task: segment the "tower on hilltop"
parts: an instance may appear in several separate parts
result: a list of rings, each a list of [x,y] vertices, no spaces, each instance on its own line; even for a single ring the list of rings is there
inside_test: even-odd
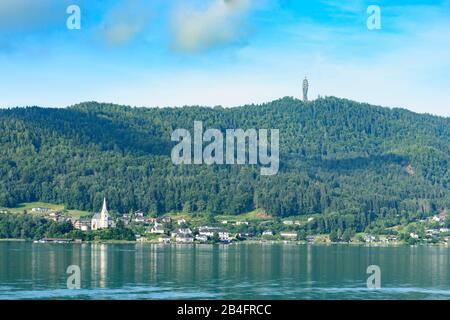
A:
[[[303,81],[303,101],[306,102],[308,101],[308,95],[309,83],[305,75],[305,79]]]

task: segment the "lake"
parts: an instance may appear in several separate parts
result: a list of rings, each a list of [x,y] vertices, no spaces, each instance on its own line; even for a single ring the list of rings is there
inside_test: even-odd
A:
[[[28,242],[0,242],[0,299],[450,299],[450,256],[448,247],[430,246],[418,246],[376,247],[344,245],[293,245],[271,244],[205,245],[111,244],[36,244]],[[67,268],[71,265],[79,265],[81,273],[81,289],[67,289]],[[369,265],[378,265],[381,271],[381,289],[368,289],[366,283],[369,276],[366,272]]]

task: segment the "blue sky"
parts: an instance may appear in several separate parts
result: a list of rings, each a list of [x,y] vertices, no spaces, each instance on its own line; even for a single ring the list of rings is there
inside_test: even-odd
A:
[[[414,111],[450,116],[450,0],[418,1],[310,0],[20,0],[0,0],[0,107],[34,105],[59,107],[92,100],[139,106],[223,105],[230,106],[270,101],[285,96],[301,96],[301,82],[306,74],[311,82],[310,98],[332,95],[385,106],[407,108]],[[81,11],[81,30],[69,30],[66,26],[67,6],[77,4]],[[369,30],[366,26],[368,5],[378,5],[381,10],[381,30]]]

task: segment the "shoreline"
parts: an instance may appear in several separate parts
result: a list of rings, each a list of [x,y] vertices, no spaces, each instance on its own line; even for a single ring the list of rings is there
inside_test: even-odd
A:
[[[344,242],[318,242],[318,243],[302,241],[293,241],[273,240],[269,241],[251,240],[238,241],[227,243],[201,243],[197,242],[191,243],[181,243],[177,242],[163,243],[156,241],[138,241],[116,240],[92,241],[73,242],[63,243],[53,243],[49,242],[45,243],[33,243],[34,240],[12,238],[14,239],[0,239],[0,242],[27,242],[35,244],[79,244],[97,244],[120,245],[128,244],[143,245],[162,245],[166,246],[179,245],[206,245],[210,246],[221,245],[282,245],[297,246],[301,245],[320,246],[331,246],[335,245],[348,246],[382,247],[401,247],[405,246],[414,247],[422,246],[435,247],[448,247],[449,243],[427,243],[411,245],[407,243],[374,243],[352,242],[348,243]]]

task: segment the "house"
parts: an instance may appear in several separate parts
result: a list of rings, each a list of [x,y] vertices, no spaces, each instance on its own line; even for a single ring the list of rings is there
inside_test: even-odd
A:
[[[189,234],[177,234],[176,237],[176,242],[181,243],[192,243],[194,240],[193,236]]]
[[[55,212],[57,213],[50,213],[49,216],[50,220],[56,221],[54,222],[60,221],[61,215],[61,213],[59,212]]]
[[[151,225],[157,223],[157,219],[155,218],[146,218],[144,221],[145,224]]]
[[[158,242],[161,243],[170,243],[170,237],[166,235],[163,234],[158,237]]]
[[[144,212],[142,210],[138,210],[133,213],[134,217],[133,221],[137,223],[145,223]]]
[[[74,228],[80,230],[81,228],[81,224],[80,220],[72,220],[71,222]]]
[[[425,231],[426,235],[426,236],[430,236],[431,237],[439,234],[439,231],[434,229],[428,229]]]
[[[49,208],[41,207],[35,207],[34,209],[33,207],[31,211],[34,213],[46,213],[50,211],[50,209]]]
[[[264,236],[273,236],[273,231],[271,230],[266,230],[261,234]]]
[[[187,223],[187,221],[186,220],[182,218],[183,219],[178,219],[177,222],[178,225],[182,225]]]
[[[281,237],[286,238],[293,240],[297,239],[297,233],[295,232],[282,232],[280,233]]]
[[[131,216],[128,214],[123,214],[119,219],[125,224],[123,225],[127,225],[129,224],[131,220]]]
[[[89,231],[91,226],[91,222],[89,218],[80,218],[80,230],[83,231]]]
[[[172,231],[171,235],[172,237],[176,237],[176,236],[181,234],[184,235],[192,235],[192,233],[191,229],[187,228],[179,228]]]
[[[248,239],[254,237],[254,234],[252,233],[237,233],[236,236],[236,238],[241,239]]]
[[[228,221],[226,220],[222,220],[221,223],[226,225],[227,223],[228,225]]]
[[[150,233],[155,234],[164,234],[164,227],[161,225],[156,224],[151,228],[150,229]]]
[[[441,222],[443,219],[439,216],[437,215],[432,217],[432,221],[437,222]]]
[[[104,198],[103,203],[102,209],[100,213],[95,213],[92,219],[91,220],[91,228],[92,230],[96,230],[116,227],[112,218],[109,214],[107,208],[106,202],[106,198]]]
[[[291,220],[286,220],[282,222],[284,223],[282,224],[287,225],[292,225],[295,223]]]
[[[214,236],[215,233],[217,233],[219,237],[220,241],[229,241],[230,239],[229,233],[227,229],[223,228],[211,227],[204,226],[199,228],[199,235],[205,236],[209,238]]]
[[[255,235],[253,233],[247,232],[243,233],[239,232],[240,233],[236,233],[236,239],[244,240],[247,239],[253,238]]]
[[[144,212],[141,210],[137,210],[139,211],[134,212],[134,216],[137,218],[144,218]]]
[[[204,235],[196,235],[195,239],[201,242],[206,242],[208,241],[208,237]]]
[[[311,222],[315,220],[313,219],[315,218],[311,217],[307,219],[307,222]]]
[[[212,237],[214,234],[214,230],[218,228],[214,228],[206,226],[202,226],[201,228],[200,226],[198,230],[200,235],[203,235],[208,237]]]
[[[314,236],[308,235],[310,236],[306,236],[306,241],[311,242],[315,242],[316,238],[316,236]]]
[[[143,217],[136,216],[134,220],[134,222],[139,223],[145,223],[145,218]]]
[[[368,234],[370,235],[365,235],[364,237],[364,241],[368,243],[370,243],[375,242],[376,238],[375,236]]]
[[[415,233],[411,232],[410,235],[410,237],[414,239],[418,239],[420,237]]]
[[[171,223],[172,219],[169,217],[164,217],[160,220],[164,223]]]
[[[388,241],[392,242],[396,242],[400,239],[396,236],[389,236],[388,239]]]
[[[439,231],[441,233],[446,233],[450,232],[450,229],[446,228],[440,228]]]
[[[77,229],[83,231],[87,231],[90,229],[91,223],[90,219],[85,218],[82,218],[78,219],[72,219],[72,221],[71,221],[75,229]]]
[[[229,230],[224,229],[220,229],[218,233],[220,241],[222,241],[226,242],[230,241],[230,235],[228,231]]]
[[[242,225],[249,225],[249,222],[245,221],[238,221],[234,224],[237,226]]]

